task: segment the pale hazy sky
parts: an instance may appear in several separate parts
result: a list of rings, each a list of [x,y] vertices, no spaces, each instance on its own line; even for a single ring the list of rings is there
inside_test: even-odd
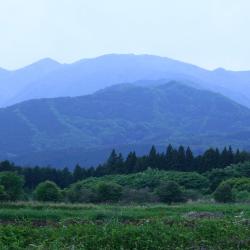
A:
[[[164,56],[192,63],[207,68],[223,67],[236,70],[245,69],[250,69],[250,0],[0,0],[0,68],[15,69],[45,57],[50,57],[61,62],[72,62],[82,58],[87,58],[109,53],[119,53],[152,54]]]

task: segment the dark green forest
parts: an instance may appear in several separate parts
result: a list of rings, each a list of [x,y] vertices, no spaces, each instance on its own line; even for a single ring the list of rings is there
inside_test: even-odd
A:
[[[182,146],[175,148],[170,144],[166,149],[166,153],[159,153],[153,145],[148,154],[143,156],[137,156],[135,152],[131,152],[125,157],[121,154],[113,150],[108,158],[106,162],[96,167],[89,167],[76,165],[72,172],[68,168],[58,169],[51,167],[20,167],[8,161],[4,161],[0,163],[0,198],[3,200],[28,200],[32,199],[44,201],[87,202],[116,202],[120,201],[127,202],[181,202],[191,200],[214,198],[219,201],[223,198],[227,202],[233,202],[234,200],[247,201],[250,199],[250,153],[238,150],[234,150],[230,147],[226,147],[222,150],[210,148],[200,155],[194,155],[190,147],[186,148]]]
[[[135,149],[138,155],[143,148],[148,149],[152,144],[162,148],[170,142],[176,146],[180,145],[191,146],[195,153],[203,152],[209,145],[221,148],[225,145],[231,145],[235,148],[249,149],[249,139],[250,110],[221,95],[208,91],[196,89],[178,82],[168,82],[164,84],[144,87],[133,84],[116,85],[97,92],[91,95],[71,98],[59,98],[32,100],[9,107],[0,109],[0,155],[1,159],[8,159],[21,164],[42,165],[52,164],[59,168],[64,166],[73,167],[79,161],[82,165],[87,159],[89,165],[102,163],[105,159],[101,152],[106,148],[110,151],[114,148],[120,148],[123,154]],[[129,150],[122,150],[126,145]],[[143,155],[147,152],[143,150]]]
[[[51,167],[41,167],[37,166],[31,167],[20,167],[8,161],[4,161],[0,163],[0,171],[14,171],[25,177],[25,187],[31,189],[38,185],[41,182],[48,180],[52,181],[62,188],[68,187],[71,183],[91,177],[100,177],[105,175],[126,174],[141,172],[149,168],[154,169],[169,171],[197,172],[202,173],[215,169],[220,169],[232,164],[243,162],[250,160],[250,153],[244,151],[236,150],[235,153],[230,146],[226,147],[222,150],[210,148],[200,155],[195,156],[190,147],[186,148],[182,146],[175,148],[170,144],[166,149],[166,153],[158,153],[154,145],[148,154],[143,156],[137,156],[135,152],[131,152],[125,157],[120,153],[113,150],[105,163],[101,164],[96,167],[90,166],[81,166],[77,164],[72,172],[66,167],[62,169],[59,169]]]

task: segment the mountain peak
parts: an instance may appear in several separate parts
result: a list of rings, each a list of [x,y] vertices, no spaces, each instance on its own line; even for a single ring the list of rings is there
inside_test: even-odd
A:
[[[62,64],[50,58],[44,58],[29,65],[25,67],[14,71],[15,72],[19,74],[22,73],[22,75],[25,71],[25,74],[32,75],[37,73],[38,72],[42,72],[45,74],[46,74],[58,69]]]
[[[87,58],[71,64],[61,64],[50,58],[45,58],[35,63],[14,72],[15,77],[15,81],[13,80],[14,75],[8,82],[7,80],[0,82],[10,93],[11,98],[7,98],[3,105],[8,105],[22,101],[37,98],[75,96],[90,94],[109,86],[119,83],[127,83],[139,81],[143,81],[143,84],[151,85],[151,81],[162,79],[167,81],[174,80],[181,81],[198,88],[202,89],[206,89],[223,94],[244,105],[250,107],[250,100],[249,96],[250,88],[249,82],[250,76],[250,72],[236,72],[230,71],[220,68],[213,71],[203,69],[191,64],[164,57],[146,54],[137,55],[135,54],[108,54],[93,58]],[[17,87],[15,91],[9,89],[9,82],[13,86],[15,82]],[[25,88],[20,88],[20,80]]]
[[[0,72],[8,72],[8,70],[1,68],[0,67]]]
[[[221,67],[217,68],[214,70],[212,71],[217,72],[226,72],[227,70]]]
[[[57,66],[61,65],[60,63],[50,58],[45,58],[41,59],[27,66],[26,65],[26,69],[28,67],[38,67],[36,66],[42,67],[46,67]]]
[[[0,79],[4,79],[5,77],[9,77],[8,76],[10,73],[11,72],[5,69],[1,68],[0,69]]]
[[[38,62],[37,60],[37,63],[50,63],[61,64],[59,62],[51,58],[47,57],[42,59],[41,58]]]
[[[10,71],[3,68],[0,68],[0,74],[4,75],[10,73]]]

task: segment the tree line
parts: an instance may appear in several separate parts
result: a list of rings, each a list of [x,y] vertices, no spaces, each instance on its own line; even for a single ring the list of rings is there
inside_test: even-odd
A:
[[[0,163],[0,172],[7,171],[14,171],[23,176],[25,180],[25,188],[29,189],[33,189],[40,183],[47,180],[52,181],[62,188],[64,188],[77,181],[85,179],[89,177],[97,177],[114,174],[128,174],[141,172],[149,168],[170,171],[182,171],[203,173],[215,169],[223,168],[231,164],[238,163],[250,160],[250,153],[238,150],[234,151],[231,147],[226,147],[220,151],[218,148],[210,148],[202,154],[195,156],[190,147],[186,148],[182,146],[175,148],[171,144],[166,148],[166,152],[158,152],[153,145],[148,154],[141,156],[137,156],[135,152],[131,152],[124,158],[122,154],[113,150],[105,163],[98,165],[96,168],[92,167],[83,167],[78,164],[75,167],[73,171],[71,171],[66,167],[62,169],[58,169],[51,167],[20,167],[8,161],[4,161]]]

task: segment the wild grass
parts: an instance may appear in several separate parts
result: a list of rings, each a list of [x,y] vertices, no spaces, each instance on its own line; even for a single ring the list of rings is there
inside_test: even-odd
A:
[[[246,204],[207,204],[201,203],[179,204],[169,206],[162,204],[129,205],[124,206],[120,205],[104,204],[100,205],[90,204],[77,204],[55,203],[22,202],[16,203],[4,203],[0,204],[0,219],[2,220],[41,219],[47,220],[49,219],[58,221],[68,219],[93,220],[100,219],[101,217],[104,219],[125,219],[127,218],[132,220],[143,219],[161,219],[166,217],[171,218],[181,218],[186,213],[191,211],[206,212],[213,212],[211,213],[222,212],[224,217],[232,217],[242,213],[248,218],[250,218],[250,206]]]
[[[16,203],[2,203],[0,206],[0,249],[108,249],[189,249],[250,249],[250,209],[249,205],[243,204],[213,204],[201,203],[177,204],[170,206],[162,204],[128,205],[124,206],[120,205],[104,204],[100,205],[90,204],[65,204],[20,202]],[[198,217],[203,213],[209,213],[210,217]],[[197,216],[191,217],[186,216],[192,211]],[[221,216],[212,216],[218,214]]]

